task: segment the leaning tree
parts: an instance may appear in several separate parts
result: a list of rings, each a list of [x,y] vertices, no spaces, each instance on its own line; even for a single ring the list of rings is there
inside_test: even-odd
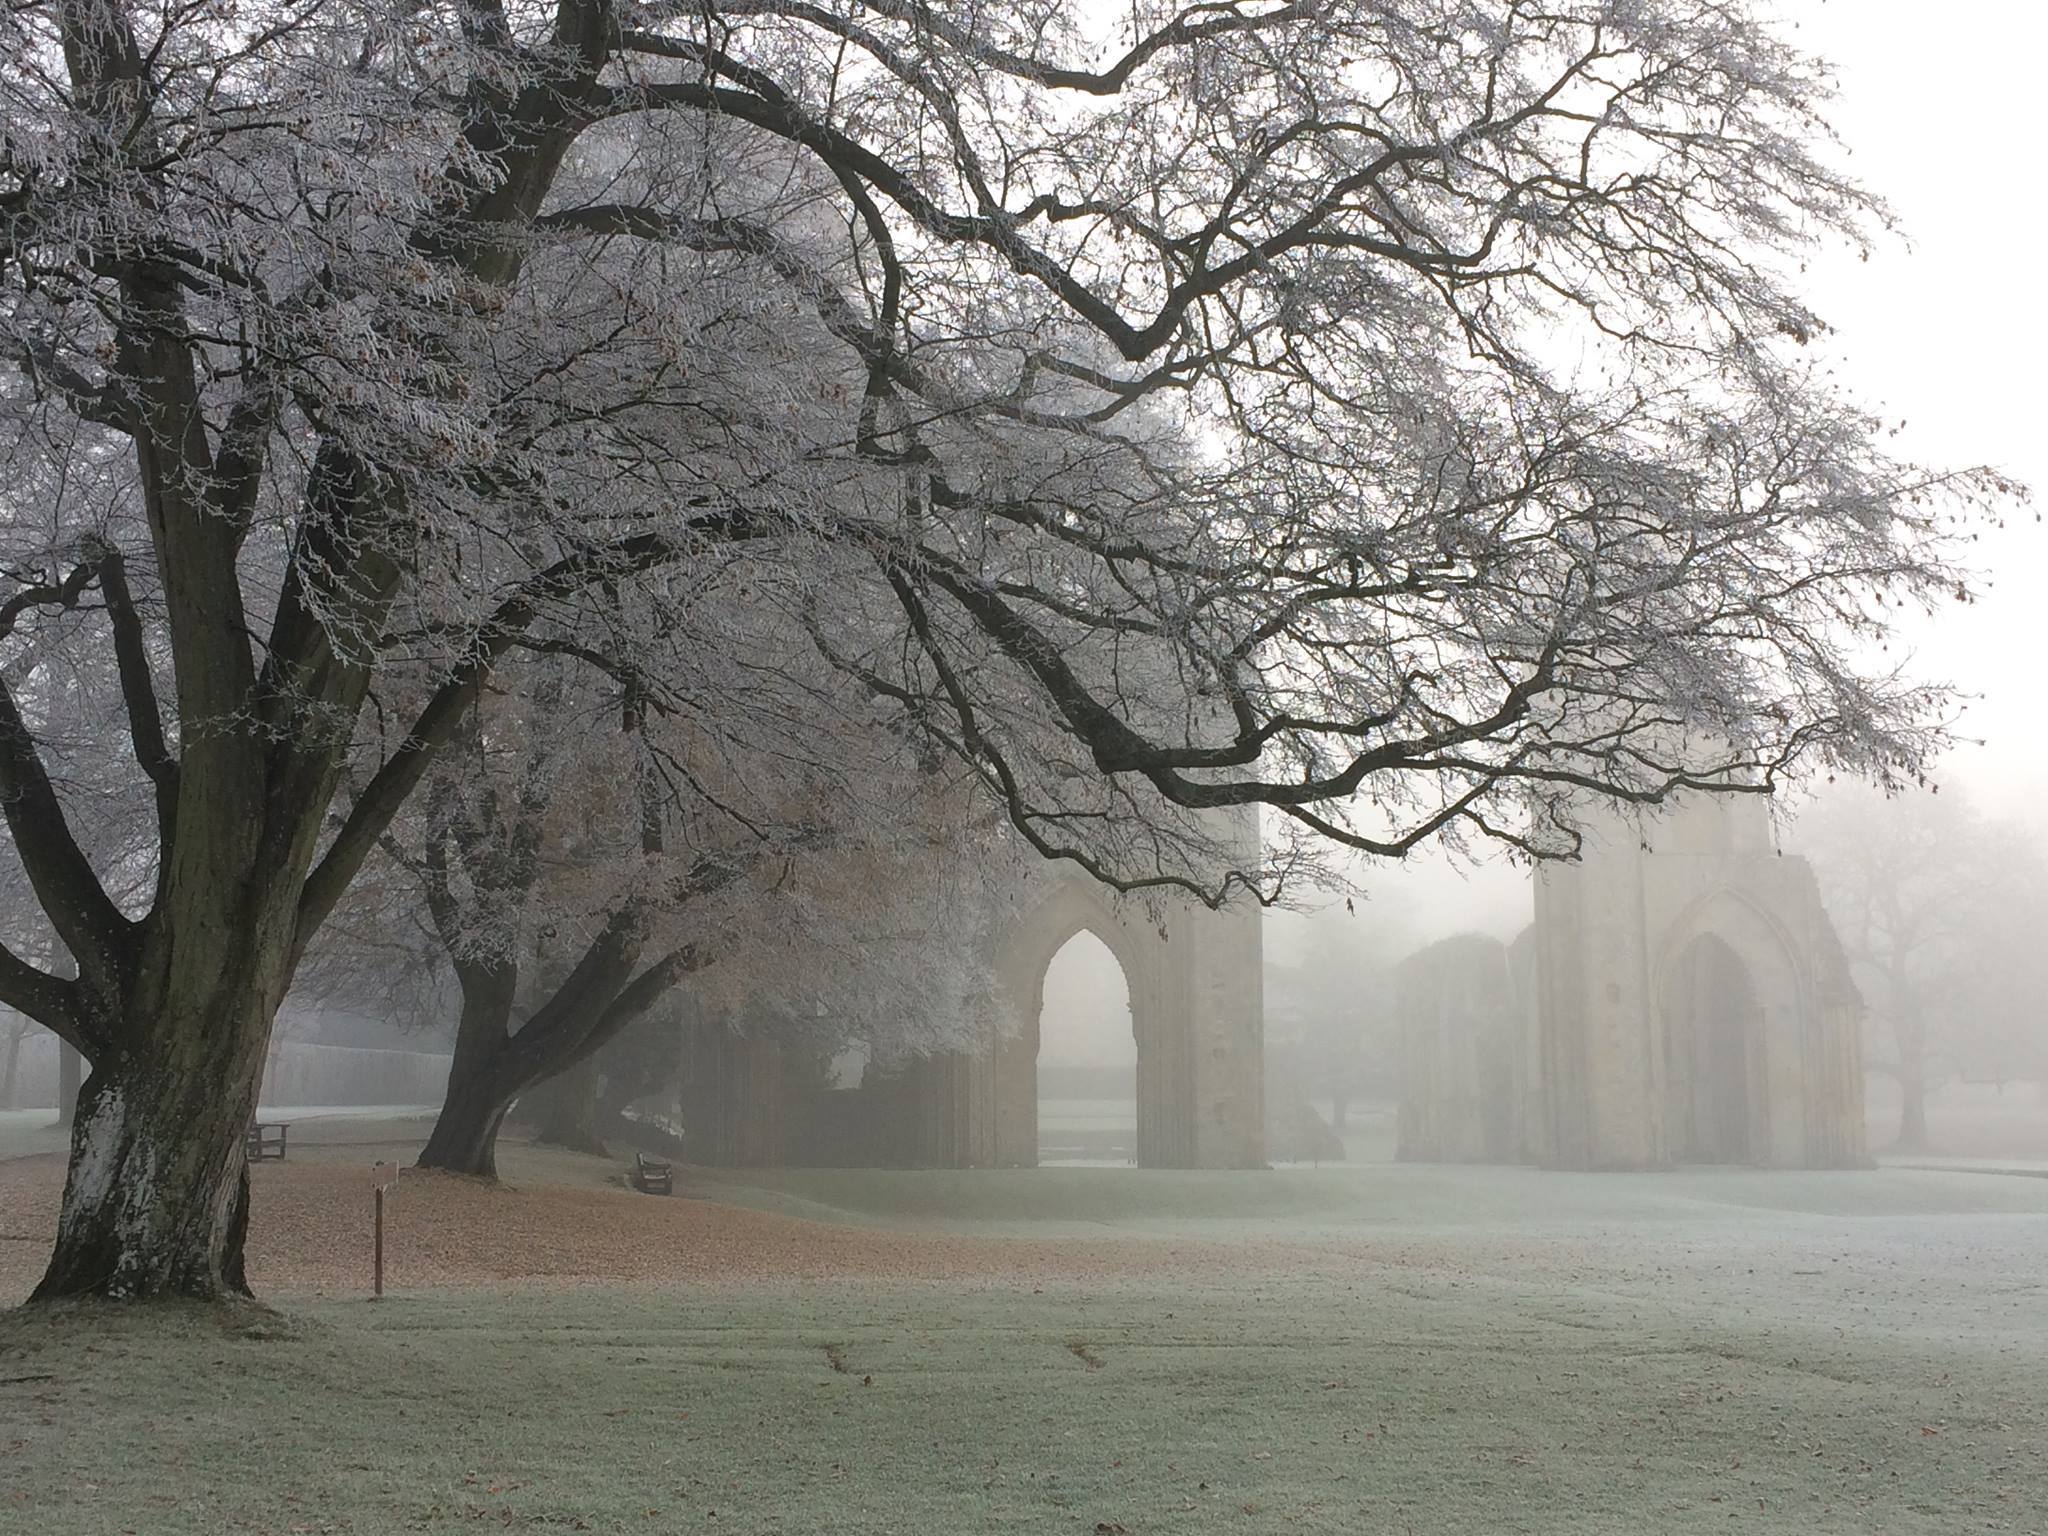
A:
[[[1024,0],[951,8],[910,0],[262,0],[163,8],[118,0],[19,0],[0,15],[0,429],[8,459],[0,534],[0,646],[52,644],[115,705],[154,826],[150,878],[123,896],[94,864],[54,745],[72,728],[53,685],[0,688],[0,810],[72,976],[0,954],[0,994],[91,1057],[45,1295],[214,1295],[241,1288],[241,1145],[274,1012],[301,955],[506,659],[601,600],[657,634],[710,566],[744,565],[892,730],[964,765],[1030,845],[1121,885],[1271,897],[1270,871],[1188,834],[1204,813],[1262,806],[1276,830],[1393,857],[1436,835],[1500,837],[1539,857],[1572,852],[1574,796],[1653,802],[1676,790],[1762,790],[1799,758],[1908,775],[1938,741],[1943,699],[1861,659],[1896,604],[1961,593],[1944,520],[2006,488],[1899,465],[1801,350],[1822,328],[1791,286],[1802,247],[1879,226],[1885,211],[1829,163],[1825,73],[1737,0],[1207,0],[1098,9]]]

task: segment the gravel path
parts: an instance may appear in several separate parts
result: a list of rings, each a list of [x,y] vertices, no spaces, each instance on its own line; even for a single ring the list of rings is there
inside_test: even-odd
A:
[[[819,1280],[938,1280],[1014,1285],[1041,1279],[1084,1280],[1260,1266],[1292,1251],[1280,1245],[1199,1243],[1182,1240],[985,1239],[825,1225],[682,1196],[667,1199],[620,1190],[569,1184],[494,1185],[459,1176],[406,1169],[387,1201],[387,1285],[395,1291],[527,1284],[662,1285],[675,1283],[737,1285]],[[251,1284],[263,1292],[365,1293],[371,1284],[372,1170],[307,1162],[262,1165],[253,1169],[253,1206],[248,1259]],[[41,1156],[0,1161],[0,1305],[24,1297],[39,1276],[53,1236],[63,1177],[62,1158]]]

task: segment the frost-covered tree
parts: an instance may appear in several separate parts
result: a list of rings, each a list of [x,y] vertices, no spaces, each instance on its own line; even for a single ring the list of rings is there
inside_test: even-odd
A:
[[[967,1043],[989,1012],[977,971],[997,873],[1016,868],[983,816],[977,827],[959,774],[946,759],[920,759],[912,741],[843,712],[866,697],[780,625],[756,601],[711,644],[682,618],[629,657],[607,658],[599,643],[558,647],[522,666],[500,669],[499,686],[455,736],[433,779],[383,845],[415,878],[459,989],[460,1011],[448,1092],[420,1165],[491,1176],[497,1132],[512,1102],[559,1075],[582,1068],[691,978],[703,996],[743,990],[753,1012],[827,1020],[868,1040],[926,1047]],[[685,707],[682,692],[701,697],[746,695],[747,706],[711,713]]]
[[[1542,856],[1574,846],[1552,798],[1765,788],[1793,760],[1909,775],[1937,739],[1938,698],[1857,660],[1895,604],[1957,594],[1944,519],[2003,487],[1899,465],[1799,350],[1822,326],[1790,286],[1800,250],[1885,217],[1829,160],[1825,73],[1737,0],[1229,0],[1094,8],[1033,0],[938,8],[918,1],[262,0],[163,8],[116,0],[18,0],[0,16],[1,648],[57,647],[126,729],[122,761],[153,807],[151,882],[124,895],[92,857],[53,743],[70,727],[39,694],[0,690],[0,810],[75,977],[0,955],[0,994],[92,1057],[45,1295],[212,1295],[240,1288],[241,1142],[274,1012],[300,958],[504,661],[542,630],[573,636],[593,599],[656,633],[712,568],[743,566],[873,704],[874,723],[964,764],[1029,843],[1123,885],[1271,895],[1275,869],[1230,867],[1198,813],[1264,804],[1281,839],[1323,837],[1392,857],[1435,835],[1500,837]]]

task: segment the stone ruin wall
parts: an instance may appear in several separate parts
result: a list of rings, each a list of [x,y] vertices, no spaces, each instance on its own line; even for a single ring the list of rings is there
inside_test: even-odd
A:
[[[1047,870],[1001,935],[989,961],[1008,1012],[1003,1034],[986,1048],[869,1065],[858,1088],[830,1087],[824,1064],[710,1023],[692,1029],[684,1074],[686,1154],[692,1162],[742,1166],[1035,1167],[1038,1147],[1036,1056],[1046,970],[1056,952],[1084,929],[1103,941],[1124,970],[1137,1042],[1138,1163],[1143,1167],[1252,1168],[1265,1166],[1262,923],[1257,905],[1244,902],[1215,912],[1187,900],[1150,904],[1113,894],[1077,875]]]
[[[1775,850],[1762,799],[1703,797],[1643,826],[1614,815],[1594,821],[1580,862],[1543,868],[1534,882],[1535,921],[1512,948],[1473,934],[1430,947],[1402,966],[1399,1001],[1403,1083],[1399,1156],[1425,1160],[1526,1162],[1565,1169],[1643,1169],[1702,1159],[1777,1167],[1831,1168],[1866,1166],[1859,1002],[1809,864]],[[1714,1116],[1735,1128],[1714,1139],[1699,1128]]]

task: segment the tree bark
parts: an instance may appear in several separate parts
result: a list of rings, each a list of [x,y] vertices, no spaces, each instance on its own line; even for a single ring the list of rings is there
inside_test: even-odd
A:
[[[1893,1028],[1899,1059],[1897,1077],[1901,1092],[1900,1123],[1893,1150],[1923,1154],[1929,1147],[1926,1122],[1927,1030],[1918,1002],[1901,977],[1895,977],[1894,996],[1900,1011]]]
[[[487,1079],[459,1082],[452,1073],[447,1096],[427,1143],[417,1161],[417,1166],[491,1179],[496,1179],[495,1146],[510,1100],[494,1091]]]
[[[248,1295],[241,1246],[248,1219],[245,1137],[257,1105],[270,1030],[292,972],[295,899],[317,825],[309,810],[289,846],[268,849],[253,831],[269,819],[225,797],[181,813],[188,835],[179,837],[157,916],[124,987],[97,989],[92,1033],[76,1043],[89,1046],[90,1070],[72,1126],[70,1160],[54,1248],[36,1299],[70,1297],[223,1299]],[[188,750],[188,761],[204,765],[209,752],[225,755],[240,744],[211,739]]]
[[[52,977],[0,948],[7,999],[85,1051],[94,1065],[79,1100],[55,1248],[36,1297],[211,1298],[248,1294],[241,1252],[250,1212],[243,1140],[258,1099],[270,1026],[298,958],[450,734],[478,685],[533,617],[536,592],[570,590],[586,568],[580,556],[539,575],[537,589],[509,597],[477,629],[406,734],[329,836],[328,817],[377,657],[359,641],[381,633],[417,533],[403,482],[328,436],[315,447],[283,582],[263,641],[243,600],[242,545],[268,477],[264,463],[284,393],[254,358],[217,438],[205,406],[212,363],[186,314],[186,291],[165,261],[104,253],[114,296],[107,393],[122,403],[103,423],[131,437],[181,729],[167,733],[142,621],[114,549],[98,539],[63,579],[31,589],[34,602],[72,608],[98,582],[137,762],[155,786],[159,859],[155,900],[139,920],[113,900],[67,824],[64,803],[5,679],[0,677],[0,815],[55,935],[78,964],[75,978]],[[461,137],[495,168],[419,230],[413,247],[468,278],[502,286],[515,280],[524,249],[497,232],[532,217],[570,145],[616,28],[608,4],[564,6],[562,70],[511,98],[496,90],[472,91]],[[121,163],[147,184],[160,130],[158,81],[125,7],[83,3],[57,15],[74,112],[137,161]],[[10,629],[29,598],[16,595],[0,629]]]
[[[161,1019],[142,1033],[150,1045],[96,1063],[82,1090],[72,1128],[69,1170],[52,1257],[33,1300],[86,1296],[121,1299],[180,1297],[212,1300],[249,1295],[242,1254],[249,1200],[244,1138],[253,1114],[271,1009],[259,998],[237,1010],[222,1007],[205,1028]]]
[[[515,968],[468,961],[455,964],[462,995],[462,1008],[444,1103],[416,1166],[494,1179],[496,1139],[517,1088],[504,1087],[498,1070],[518,985]]]
[[[686,945],[640,968],[644,923],[631,906],[615,913],[529,1017],[514,1031],[509,1025],[519,989],[518,967],[510,961],[485,962],[456,958],[459,921],[438,863],[430,857],[426,893],[451,954],[464,1000],[443,1114],[451,1122],[444,1136],[439,1121],[417,1165],[494,1177],[494,1143],[508,1109],[518,1097],[562,1074],[590,1064],[590,1058],[704,961],[696,946]],[[593,1069],[580,1122],[556,1126],[558,1144],[604,1153],[589,1122],[597,1088]]]
[[[557,1123],[552,1096],[541,1106],[543,1140],[602,1155],[606,1151],[593,1126],[597,1084],[593,1055],[695,966],[694,951],[684,950],[650,966],[621,989],[614,978],[595,988],[583,983],[583,966],[517,1032],[509,1031],[511,993],[473,973],[464,981],[464,1011],[443,1108],[416,1166],[495,1178],[495,1142],[510,1107],[521,1097],[563,1075],[589,1074],[578,1094],[580,1121],[567,1117]]]

